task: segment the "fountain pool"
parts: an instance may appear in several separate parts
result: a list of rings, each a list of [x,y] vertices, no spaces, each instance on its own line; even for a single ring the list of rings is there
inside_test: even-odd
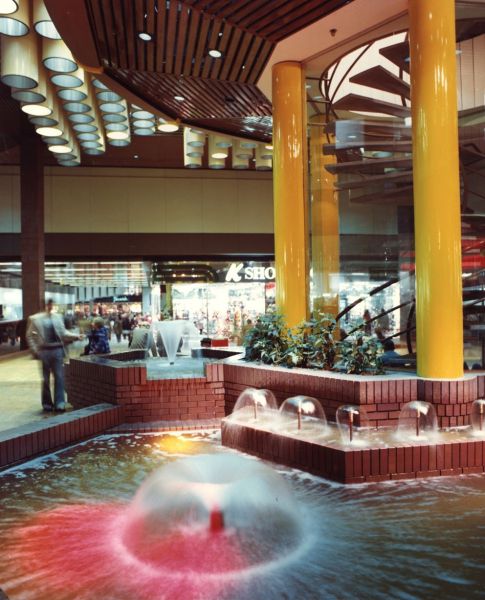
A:
[[[0,523],[2,576],[0,585],[12,600],[249,600],[406,599],[438,598],[446,600],[483,598],[485,575],[482,534],[485,529],[485,477],[481,475],[348,486],[333,483],[293,469],[270,465],[269,486],[263,462],[221,447],[217,433],[169,434],[104,436],[0,474],[2,496]],[[193,475],[181,476],[186,470],[173,461],[188,458],[194,470],[206,472],[205,463],[211,463],[220,478],[221,457],[242,461],[233,471],[248,473],[234,499],[226,499],[230,506],[242,505],[247,536],[241,545],[237,522],[229,517],[222,527],[206,528],[208,511],[202,511],[199,544],[188,548],[183,544],[184,526],[153,554],[142,556],[121,534],[132,521],[132,511],[146,515],[148,492],[160,477],[155,471],[166,464],[170,473],[162,471],[160,495],[166,497],[166,485],[178,487],[182,506],[187,506],[184,485],[190,492]],[[264,515],[272,502],[281,503],[268,528]],[[155,535],[151,516],[145,529],[147,537]],[[195,536],[194,527],[188,528],[187,536]]]

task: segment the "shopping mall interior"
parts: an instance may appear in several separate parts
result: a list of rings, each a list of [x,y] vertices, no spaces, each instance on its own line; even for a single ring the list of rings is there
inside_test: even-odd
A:
[[[382,441],[344,457],[312,459],[302,446],[275,456],[277,444],[229,440],[223,424],[223,444],[287,466],[282,478],[296,481],[295,502],[310,503],[322,537],[312,546],[309,522],[295,521],[293,507],[281,516],[291,530],[271,521],[247,539],[243,533],[214,540],[178,532],[147,547],[139,541],[139,513],[147,531],[183,514],[167,502],[153,510],[150,487],[136,489],[163,457],[168,472],[149,484],[168,498],[179,483],[169,464],[177,457],[225,452],[217,432],[247,388],[266,388],[280,407],[288,396],[318,398],[331,422],[338,423],[340,406],[357,402],[356,424],[364,429],[363,405],[371,428],[396,426],[407,401],[434,405],[438,427],[472,427],[476,402],[482,416],[485,402],[485,296],[485,0],[0,0],[0,383],[1,387],[0,478],[5,477],[6,518],[0,514],[0,531],[8,537],[5,580],[0,576],[0,598],[45,600],[153,599],[340,598],[479,598],[485,574],[473,555],[472,521],[483,527],[485,443],[462,441],[457,456],[422,446],[419,462],[384,454]],[[330,383],[239,366],[249,332],[263,316],[277,313],[290,328],[324,314],[335,320],[334,340],[347,341],[360,331],[392,354],[385,374],[349,381],[336,368]],[[28,318],[42,310],[51,298],[71,339],[65,359],[66,403],[46,399]],[[69,590],[59,549],[53,553],[53,570],[45,569],[35,551],[55,544],[55,526],[66,530],[59,548],[67,555],[73,588]],[[464,539],[452,557],[444,554],[440,518]],[[210,532],[223,530],[232,513],[211,506]],[[187,324],[175,344],[174,360],[164,331],[175,321]],[[104,327],[110,344],[98,353],[91,344],[97,322]],[[274,507],[242,494],[262,523]],[[371,526],[378,529],[383,552],[396,557],[386,567],[380,550],[373,550]],[[384,487],[385,480],[414,478],[415,488]],[[86,529],[85,522],[128,527],[118,538],[96,524]],[[399,511],[379,520],[380,496]],[[355,510],[368,510],[367,526],[350,523]],[[44,466],[58,468],[61,478],[46,484]],[[345,569],[354,547],[360,566],[350,575]],[[393,521],[402,519],[405,542],[398,544]],[[127,518],[114,499],[126,501],[136,493]],[[357,489],[340,483],[366,483],[369,505]],[[254,415],[272,403],[254,395]],[[243,475],[276,486],[271,474]],[[245,472],[245,466],[221,465],[217,472]],[[17,511],[13,500],[17,487],[27,498]],[[117,482],[109,467],[116,458],[123,473]],[[24,581],[28,561],[37,566],[31,582]],[[333,550],[336,576],[328,579],[327,567]],[[180,548],[167,563],[164,558],[175,539]],[[462,475],[463,479],[440,477],[426,488],[424,477]],[[460,501],[471,523],[457,521]],[[432,505],[449,495],[440,517]],[[104,549],[107,536],[117,546],[114,555]],[[280,574],[294,560],[298,572]],[[427,567],[416,567],[415,548]],[[265,557],[253,556],[255,539]],[[134,567],[132,580],[121,573]],[[185,569],[196,575],[188,584]]]

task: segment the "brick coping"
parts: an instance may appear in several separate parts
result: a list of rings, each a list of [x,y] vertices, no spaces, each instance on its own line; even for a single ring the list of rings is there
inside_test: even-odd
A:
[[[182,431],[188,431],[208,429],[220,429],[221,425],[221,419],[200,419],[202,420],[182,421],[158,421],[150,422],[128,423],[124,423],[109,430],[107,433],[136,433],[159,432]]]
[[[91,406],[20,426],[0,432],[0,470],[24,462],[41,455],[52,452],[102,433],[123,421],[123,409],[106,403]]]
[[[471,371],[465,372],[463,377],[454,379],[432,378],[419,377],[415,371],[409,371],[386,369],[384,374],[378,375],[365,374],[359,375],[320,369],[310,369],[298,367],[289,368],[276,365],[268,365],[253,361],[244,361],[241,354],[221,360],[223,364],[245,368],[253,368],[265,371],[284,373],[292,373],[300,375],[305,375],[328,378],[333,378],[339,380],[357,382],[364,382],[385,381],[399,379],[419,380],[425,382],[445,382],[450,381],[455,382],[468,381],[485,374],[485,371]]]

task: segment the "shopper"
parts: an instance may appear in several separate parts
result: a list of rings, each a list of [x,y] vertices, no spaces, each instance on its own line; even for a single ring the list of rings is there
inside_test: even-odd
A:
[[[89,337],[88,354],[106,354],[110,353],[109,338],[109,333],[102,317],[96,317],[93,322],[93,327]]]
[[[71,333],[66,330],[62,317],[53,312],[54,306],[53,300],[49,299],[46,304],[44,311],[33,315],[29,318],[26,333],[27,343],[35,358],[42,362],[42,371],[43,379],[41,399],[43,410],[47,412],[54,410],[61,412],[65,411],[64,378],[63,362],[65,354],[64,342],[79,340],[84,336]],[[52,400],[50,386],[50,376],[52,372],[54,379],[54,404]]]

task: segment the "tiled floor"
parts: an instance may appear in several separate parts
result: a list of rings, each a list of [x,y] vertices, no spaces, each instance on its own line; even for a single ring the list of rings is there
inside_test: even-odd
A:
[[[52,413],[43,413],[41,409],[40,391],[41,387],[41,380],[40,363],[32,359],[30,353],[26,351],[17,351],[7,354],[0,353],[0,432],[8,429],[44,419],[52,416]],[[79,356],[86,342],[77,342],[69,346],[70,356]],[[113,350],[122,350],[128,348],[126,341],[120,344],[114,343]],[[1,347],[6,345],[2,343]]]

